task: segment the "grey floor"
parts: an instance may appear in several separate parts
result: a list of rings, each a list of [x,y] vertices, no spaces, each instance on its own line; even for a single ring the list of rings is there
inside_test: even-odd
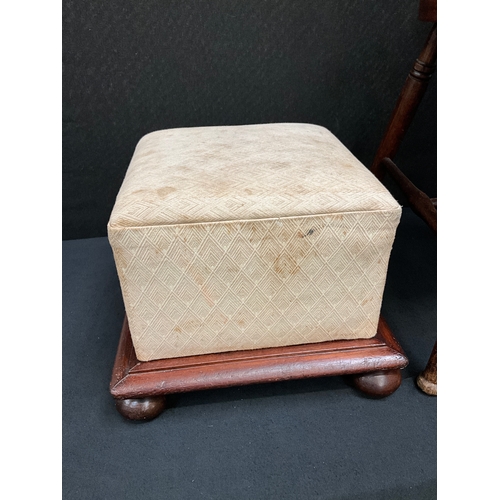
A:
[[[116,410],[108,388],[124,310],[111,250],[106,238],[63,241],[63,499],[274,499],[436,499],[436,398],[425,395],[415,385],[415,377],[425,366],[436,337],[436,239],[425,224],[405,208],[392,252],[382,312],[410,360],[400,388],[388,398],[381,400],[367,398],[352,389],[342,377],[322,378],[180,394],[172,398],[172,407],[149,423],[135,423],[124,420]]]

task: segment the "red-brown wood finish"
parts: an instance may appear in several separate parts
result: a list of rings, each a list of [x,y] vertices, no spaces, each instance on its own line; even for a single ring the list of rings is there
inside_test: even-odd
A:
[[[426,22],[437,22],[437,0],[420,0],[419,7],[419,20]]]
[[[163,404],[157,401],[149,413],[146,406],[150,404],[149,399],[175,393],[242,385],[330,375],[347,375],[403,369],[408,361],[401,348],[393,336],[386,322],[381,317],[376,337],[369,339],[335,341],[284,347],[232,352],[141,362],[137,360],[130,335],[127,318],[125,318],[121,334],[110,386],[111,393],[116,400],[133,400],[117,404],[118,409],[126,418],[137,419],[136,414],[142,419],[150,419],[158,415],[157,408]]]
[[[395,165],[393,161],[388,158],[383,158],[382,163],[386,170],[397,183],[406,197],[409,205],[416,214],[423,219],[434,232],[437,232],[437,212],[436,208],[437,204],[437,199],[434,201],[430,198],[422,191],[417,188],[399,168]]]
[[[372,163],[371,171],[381,180],[387,171],[397,183],[407,198],[410,206],[415,213],[424,220],[433,231],[437,234],[437,198],[430,198],[415,186],[392,161],[413,118],[436,66],[437,44],[437,0],[420,0],[419,7],[419,20],[434,23],[424,47],[406,80],[390,119],[389,124]],[[426,368],[417,379],[417,384],[423,391],[429,394],[437,395],[437,341]],[[434,384],[433,379],[435,374],[436,379]]]
[[[152,420],[163,412],[166,407],[166,400],[164,396],[155,396],[153,397],[149,397],[133,399],[115,399],[115,404],[118,410],[122,415],[131,420],[140,420],[145,421]]]
[[[371,171],[381,180],[384,176],[385,170],[381,161],[385,157],[393,159],[414,116],[420,102],[427,88],[430,79],[435,69],[436,64],[437,44],[437,24],[434,24],[423,49],[410,72],[402,89],[383,138],[380,144],[371,167]]]
[[[397,369],[393,370],[389,370],[374,372],[366,374],[358,374],[352,376],[353,382],[356,388],[369,395],[375,397],[385,397],[391,394],[400,386],[402,378],[401,371],[402,370]]]

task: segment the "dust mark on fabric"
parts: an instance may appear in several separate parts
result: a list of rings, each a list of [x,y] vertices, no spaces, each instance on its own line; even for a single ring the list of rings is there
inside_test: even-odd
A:
[[[165,186],[156,190],[156,193],[159,197],[164,198],[171,193],[177,190],[176,188],[169,186]]]
[[[314,233],[314,229],[308,229],[310,230],[306,233],[305,234],[300,231],[299,230],[298,236],[301,238],[305,238],[313,234]]]

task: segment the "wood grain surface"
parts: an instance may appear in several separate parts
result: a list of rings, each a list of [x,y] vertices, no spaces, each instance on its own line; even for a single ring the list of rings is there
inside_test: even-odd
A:
[[[401,348],[393,336],[385,320],[380,319],[377,335],[370,339],[326,342],[285,347],[233,352],[142,362],[137,360],[130,335],[127,318],[125,318],[121,334],[110,386],[111,393],[116,399],[142,398],[198,390],[321,376],[377,372],[381,370],[391,370],[404,368],[408,361]]]

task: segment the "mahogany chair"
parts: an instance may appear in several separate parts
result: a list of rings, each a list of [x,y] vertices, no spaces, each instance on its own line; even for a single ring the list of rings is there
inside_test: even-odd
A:
[[[395,181],[407,199],[408,204],[415,213],[424,220],[433,231],[437,234],[437,198],[432,199],[414,185],[410,180],[392,161],[418,108],[436,66],[437,40],[437,0],[420,0],[419,9],[419,17],[421,21],[433,23],[431,30],[424,47],[414,63],[401,91],[384,136],[380,144],[370,169],[381,181],[386,173]],[[433,347],[426,369],[417,377],[417,384],[421,390],[430,395],[437,395],[437,340]]]

